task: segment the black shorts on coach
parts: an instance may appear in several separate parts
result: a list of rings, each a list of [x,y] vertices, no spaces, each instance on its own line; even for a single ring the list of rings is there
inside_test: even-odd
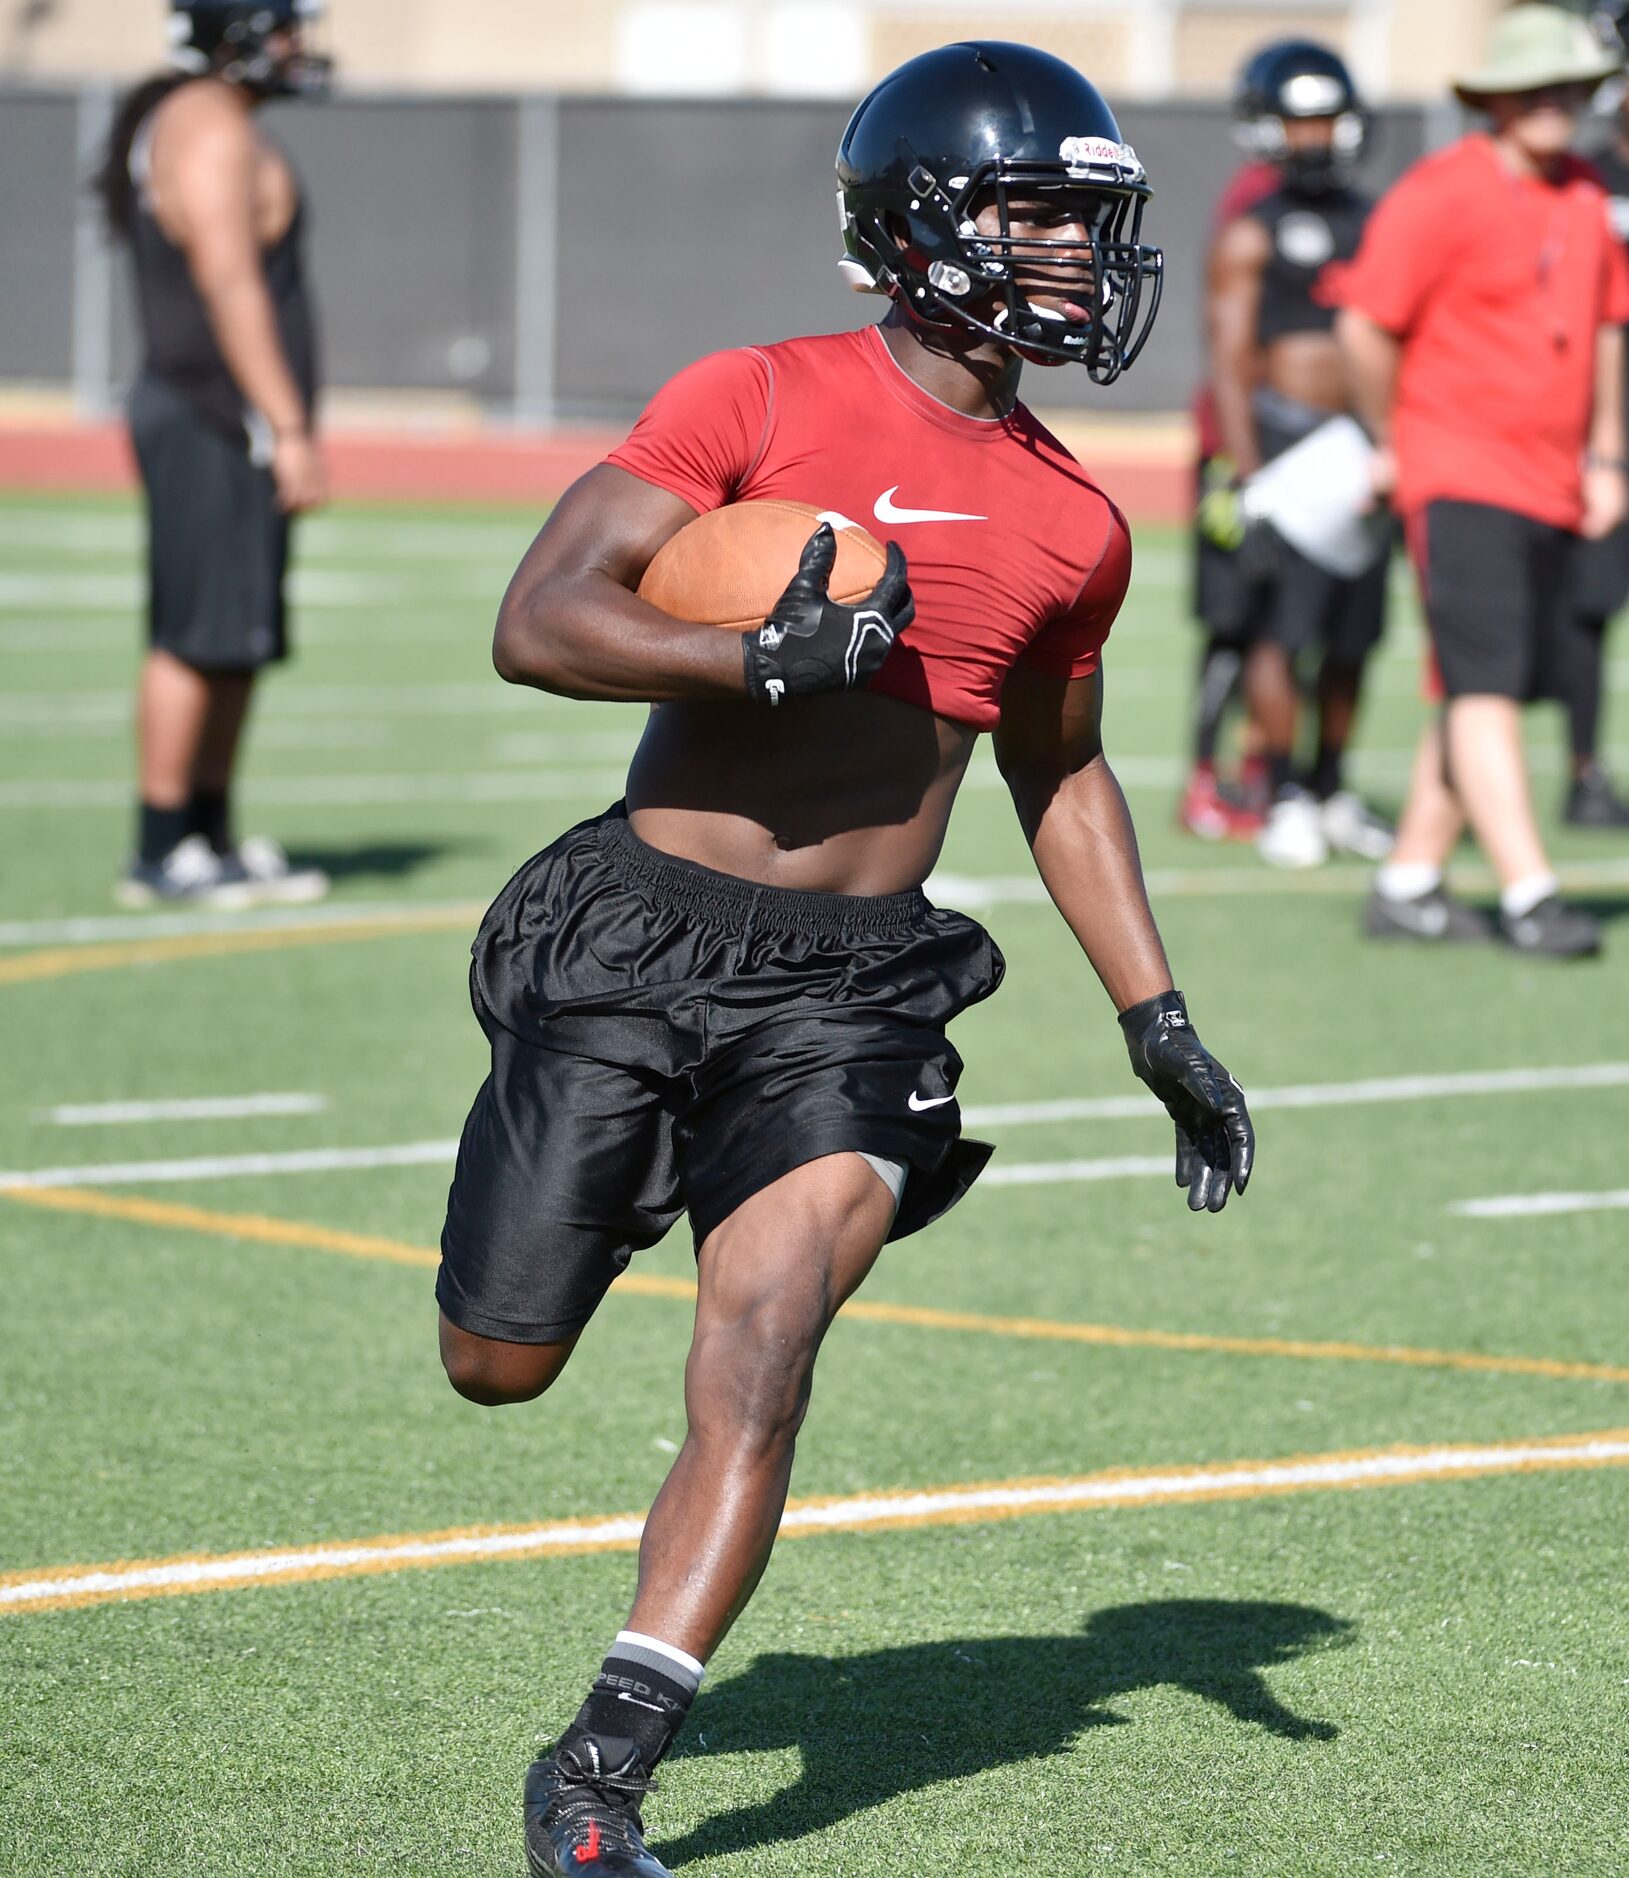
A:
[[[571,830],[524,866],[489,909],[473,947],[471,1002],[491,1046],[491,1069],[464,1127],[441,1245],[437,1300],[449,1320],[475,1334],[516,1342],[554,1342],[582,1328],[634,1251],[654,1245],[687,1210],[696,1244],[754,1194],[802,1163],[854,1150],[905,1165],[908,1175],[890,1238],[917,1231],[961,1198],[991,1155],[987,1144],[963,1140],[954,1092],[963,1065],[943,1033],[950,1019],[996,990],[1005,966],[989,934],[965,915],[933,907],[918,890],[871,898],[768,888],[656,852],[634,836],[621,805]]]
[[[1443,498],[1427,503],[1414,520],[1409,532],[1433,647],[1446,696],[1491,695],[1526,702],[1544,694],[1546,660],[1557,612],[1567,604],[1575,537],[1564,529],[1498,506]]]
[[[202,414],[175,389],[150,374],[142,374],[132,389],[127,414],[147,500],[149,525],[149,627],[152,646],[203,672],[250,672],[287,656],[284,590],[290,524],[279,506],[271,470],[251,461],[248,436]]]

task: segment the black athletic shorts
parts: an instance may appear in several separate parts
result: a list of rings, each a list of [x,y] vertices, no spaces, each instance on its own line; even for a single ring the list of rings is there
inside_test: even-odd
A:
[[[688,1210],[696,1245],[752,1195],[804,1162],[855,1150],[904,1165],[908,1173],[890,1238],[917,1231],[961,1198],[991,1155],[987,1144],[963,1140],[954,1092],[963,1065],[943,1033],[950,1019],[997,989],[1005,966],[990,936],[971,918],[932,906],[918,890],[874,898],[767,888],[656,852],[634,836],[621,805],[569,831],[520,870],[488,911],[472,950],[471,1001],[491,1047],[491,1069],[464,1127],[442,1238],[437,1300],[452,1322],[476,1334],[517,1342],[554,1342],[582,1328],[634,1251],[652,1246]]]
[[[1566,604],[1575,537],[1561,528],[1494,505],[1454,500],[1428,502],[1414,520],[1409,535],[1445,696],[1494,695],[1526,702],[1544,693],[1544,662],[1557,610]]]
[[[1371,568],[1354,578],[1335,575],[1300,553],[1269,527],[1259,550],[1263,570],[1259,633],[1294,656],[1315,648],[1323,650],[1338,664],[1361,665],[1379,641],[1384,627],[1389,585],[1390,549]],[[1328,420],[1328,413],[1266,391],[1257,391],[1255,402],[1257,432],[1265,462],[1273,460]]]
[[[1222,548],[1194,528],[1192,610],[1214,643],[1243,650],[1259,634],[1263,596],[1260,584],[1241,551]],[[1208,467],[1212,459],[1206,458],[1198,466],[1195,491],[1196,508],[1204,492]]]
[[[205,672],[249,672],[287,656],[284,589],[290,523],[279,507],[272,472],[251,462],[247,436],[235,437],[204,417],[177,392],[145,373],[132,388],[127,414],[147,499],[149,523],[149,643],[191,666]]]
[[[1578,539],[1575,544],[1571,574],[1570,598],[1574,612],[1584,620],[1599,622],[1610,620],[1629,600],[1629,523],[1624,523],[1600,540]]]
[[[1356,579],[1335,576],[1303,556],[1269,528],[1258,528],[1240,550],[1222,549],[1195,530],[1193,607],[1213,642],[1242,649],[1264,637],[1295,655],[1313,649],[1325,651],[1338,663],[1361,665],[1383,635],[1389,585],[1389,552]],[[1308,431],[1274,427],[1267,415],[1257,409],[1258,434],[1268,461]],[[1205,467],[1201,464],[1198,488],[1203,492]],[[1315,422],[1325,421],[1326,413],[1312,412]]]

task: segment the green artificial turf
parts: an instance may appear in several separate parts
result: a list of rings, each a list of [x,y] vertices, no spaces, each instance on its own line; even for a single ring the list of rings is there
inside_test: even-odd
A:
[[[1629,1472],[1614,1467],[811,1537],[787,1544],[719,1657],[649,1813],[652,1843],[687,1873],[858,1878],[897,1873],[1620,1872],[1626,1868]],[[241,817],[334,873],[336,908],[446,908],[440,929],[0,981],[0,1170],[436,1141],[455,1136],[484,1064],[463,981],[472,912],[534,848],[611,798],[640,713],[506,691],[487,665],[490,616],[534,522],[523,513],[347,509],[303,530],[298,659],[263,687]],[[683,1298],[614,1294],[546,1403],[492,1414],[456,1399],[440,1377],[429,1269],[0,1200],[0,1573],[641,1510],[682,1437]],[[518,1780],[531,1751],[567,1719],[629,1601],[633,1558],[608,1552],[0,1616],[0,1870],[23,1875],[518,1873]],[[1210,1336],[1407,1346],[1608,1366],[1629,1364],[1629,1213],[1477,1220],[1449,1210],[1482,1195],[1623,1187],[1629,1087],[1262,1109],[1258,1183],[1219,1220],[1190,1218],[1168,1179],[990,1187],[883,1259],[862,1297],[943,1311]],[[1138,818],[1162,927],[1203,1036],[1250,1088],[1629,1062],[1625,842],[1553,827],[1562,776],[1553,712],[1531,725],[1537,788],[1559,860],[1595,870],[1609,953],[1581,967],[1366,945],[1358,935],[1361,871],[1269,880],[1248,850],[1200,846],[1172,828],[1193,649],[1177,538],[1151,529],[1108,662],[1108,740]],[[829,1338],[793,1486],[799,1496],[1586,1433],[1629,1426],[1629,1383],[1270,1354],[1091,1344],[849,1318]],[[128,689],[137,662],[138,525],[127,504],[36,500],[0,503],[0,964],[98,940],[46,922],[105,918],[130,831]],[[969,1105],[1134,1094],[1113,1014],[1051,909],[1001,891],[983,912],[1011,967],[1003,992],[957,1025]],[[447,1166],[118,1183],[108,1193],[435,1245]],[[1418,722],[1416,616],[1404,581],[1353,768],[1375,801],[1396,806]],[[1166,1154],[1168,1130],[1139,1117],[997,1125],[998,1165]],[[986,755],[977,759],[942,864],[968,883],[1024,880],[1030,865]],[[54,1105],[269,1092],[319,1095],[318,1114],[65,1128]],[[693,1270],[682,1229],[637,1268],[672,1278]]]

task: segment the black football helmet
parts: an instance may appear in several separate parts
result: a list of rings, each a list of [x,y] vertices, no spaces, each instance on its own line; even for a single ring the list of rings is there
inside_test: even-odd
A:
[[[1282,169],[1291,183],[1309,194],[1343,186],[1366,151],[1372,122],[1345,61],[1330,48],[1308,40],[1281,40],[1260,49],[1243,67],[1236,83],[1233,108],[1238,139],[1248,151]],[[1289,147],[1284,128],[1286,119],[1332,118],[1333,138],[1328,151],[1293,151]]]
[[[1136,359],[1154,322],[1163,280],[1163,253],[1140,240],[1143,209],[1151,193],[1144,170],[1098,91],[1068,63],[1032,47],[995,41],[970,41],[923,53],[882,80],[853,113],[836,158],[846,277],[858,290],[885,293],[923,328],[980,333],[1039,361],[1083,364],[1097,383],[1110,383]],[[1087,242],[1012,235],[1010,205],[1037,199],[1055,203],[1086,228]],[[1031,294],[1064,300],[1080,310],[1081,317],[1030,300]],[[996,230],[981,233],[973,217],[993,205]]]
[[[304,41],[323,12],[323,0],[172,0],[169,27],[171,63],[186,71],[215,74],[262,96],[323,94],[331,83],[332,61],[311,51]],[[274,50],[268,43],[277,33],[298,30],[302,40],[297,52]]]

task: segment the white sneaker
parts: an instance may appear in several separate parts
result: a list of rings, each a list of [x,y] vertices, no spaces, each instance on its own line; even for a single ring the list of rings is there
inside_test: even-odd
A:
[[[330,879],[322,870],[314,868],[294,869],[279,843],[265,836],[248,836],[236,848],[236,858],[246,877],[252,904],[308,905],[324,898],[330,890]]]
[[[1304,869],[1322,865],[1329,857],[1329,846],[1322,827],[1318,804],[1303,790],[1287,790],[1276,799],[1269,811],[1266,825],[1257,838],[1256,846],[1261,858],[1273,866],[1288,869]]]
[[[221,909],[241,909],[254,903],[246,869],[234,859],[217,856],[201,833],[185,837],[160,861],[152,864],[135,858],[114,887],[116,903],[129,908],[146,908],[158,905],[190,905]]]
[[[1331,849],[1369,861],[1381,861],[1387,858],[1395,842],[1395,830],[1353,792],[1342,790],[1329,797],[1320,807],[1320,821],[1323,834]]]

